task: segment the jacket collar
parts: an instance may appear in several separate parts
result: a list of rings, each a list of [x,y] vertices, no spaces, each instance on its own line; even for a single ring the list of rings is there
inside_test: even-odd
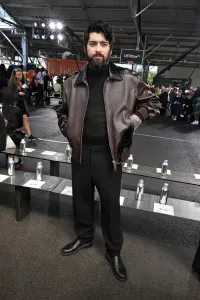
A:
[[[109,63],[109,78],[113,80],[121,81],[123,79],[121,74],[120,72],[121,68],[117,67],[114,63],[110,62]],[[84,84],[86,80],[86,74],[88,66],[88,63],[79,73],[74,85],[76,86],[79,85]]]

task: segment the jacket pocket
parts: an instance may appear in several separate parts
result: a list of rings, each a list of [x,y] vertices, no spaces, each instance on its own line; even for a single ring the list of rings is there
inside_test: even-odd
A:
[[[128,148],[124,148],[121,155],[121,162],[123,162],[127,160],[130,154],[130,147]]]
[[[130,148],[132,144],[133,131],[132,126],[129,126],[129,127],[123,134],[119,143],[118,148],[118,159],[119,161],[123,161],[127,159],[127,154],[129,157],[130,149]]]
[[[62,134],[66,137],[67,137],[67,118],[62,116],[61,116],[58,121],[58,125]]]

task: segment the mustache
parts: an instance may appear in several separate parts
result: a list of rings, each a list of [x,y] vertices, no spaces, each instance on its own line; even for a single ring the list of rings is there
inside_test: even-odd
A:
[[[105,58],[104,57],[104,55],[100,53],[97,53],[93,55],[92,58],[99,57]]]

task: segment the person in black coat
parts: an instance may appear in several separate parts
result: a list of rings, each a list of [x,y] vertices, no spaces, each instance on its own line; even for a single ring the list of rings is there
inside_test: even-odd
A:
[[[171,105],[171,112],[172,118],[174,121],[177,120],[177,117],[181,117],[182,119],[184,117],[183,113],[183,109],[184,99],[182,95],[182,91],[180,90],[179,90],[176,97],[173,97],[173,101]]]
[[[32,135],[29,121],[28,116],[29,116],[28,109],[25,97],[26,93],[26,92],[23,87],[22,84],[23,73],[21,69],[16,69],[15,71],[14,69],[11,77],[9,81],[9,85],[8,86],[10,91],[12,95],[13,100],[13,104],[20,108],[22,112],[23,118],[23,123],[28,135],[28,140],[30,141],[37,140],[37,137],[36,137]]]
[[[6,126],[4,118],[1,112],[0,113],[0,151],[4,151],[6,148],[6,129],[5,124]]]
[[[0,90],[4,87],[8,86],[7,85],[7,80],[8,82],[7,78],[7,74],[6,69],[4,64],[1,64],[0,67]]]

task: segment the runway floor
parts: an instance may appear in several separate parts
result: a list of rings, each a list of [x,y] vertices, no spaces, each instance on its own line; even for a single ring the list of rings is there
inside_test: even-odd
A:
[[[147,300],[187,299],[196,300],[200,299],[200,285],[199,278],[190,269],[200,236],[200,226],[199,222],[122,208],[122,224],[124,235],[124,244],[122,256],[128,272],[128,280],[125,284],[118,282],[114,277],[104,257],[104,244],[99,226],[97,226],[93,248],[78,253],[70,257],[63,257],[59,255],[60,248],[74,238],[71,203],[65,200],[64,196],[60,196],[59,203],[59,210],[53,211],[48,210],[50,201],[57,201],[57,198],[53,199],[48,194],[37,191],[32,192],[32,211],[21,223],[15,222],[13,203],[14,190],[6,188],[0,188],[0,219],[0,299],[15,299],[19,300],[34,299],[77,299],[89,300],[96,299],[132,299]],[[154,167],[160,167],[164,159],[169,159],[170,170],[200,174],[200,141],[199,137],[200,129],[185,122],[170,120],[166,117],[160,116],[154,120],[150,120],[143,124],[133,136],[132,152],[134,156],[134,162],[140,165]],[[34,109],[31,113],[30,121],[33,135],[38,135],[37,148],[61,152],[65,150],[66,140],[61,134],[58,128],[55,109],[47,108]],[[181,199],[200,202],[198,188],[176,183],[169,186],[170,196]],[[163,182],[149,179],[144,182],[146,191],[159,195]],[[123,175],[123,187],[134,190],[139,179],[129,175]],[[35,172],[36,159],[24,159],[24,170]],[[70,167],[63,164],[60,171],[62,177],[71,178]],[[0,167],[3,167],[5,162],[4,155],[0,154]],[[44,172],[49,175],[49,164],[44,162]]]

